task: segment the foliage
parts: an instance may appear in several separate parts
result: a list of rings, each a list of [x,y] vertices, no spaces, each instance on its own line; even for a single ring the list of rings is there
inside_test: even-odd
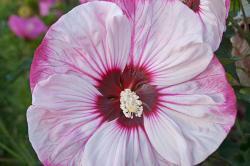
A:
[[[43,38],[41,37],[34,41],[30,41],[18,38],[11,32],[7,24],[8,17],[13,14],[17,13],[20,6],[24,4],[32,8],[33,13],[38,15],[38,11],[37,0],[1,0],[0,5],[0,88],[0,165],[39,165],[39,162],[29,142],[27,132],[26,111],[31,102],[31,95],[29,85],[29,69],[35,49]],[[216,53],[226,70],[229,80],[232,84],[237,95],[239,108],[238,116],[234,127],[227,138],[216,152],[200,165],[206,166],[219,165],[225,165],[246,166],[250,165],[250,88],[240,85],[236,70],[235,62],[240,59],[236,58],[232,58],[231,51],[232,47],[230,42],[230,38],[234,33],[234,28],[239,28],[232,18],[240,8],[239,0],[231,0],[232,5],[227,30],[224,35],[220,48]],[[78,1],[68,0],[55,7],[65,12],[69,10],[78,3]],[[55,15],[51,14],[42,18],[48,26],[56,20]],[[248,32],[244,32],[243,36],[249,41],[250,36]]]

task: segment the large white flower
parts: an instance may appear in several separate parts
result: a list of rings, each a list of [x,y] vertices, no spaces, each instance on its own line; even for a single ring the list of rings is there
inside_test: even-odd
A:
[[[226,136],[234,122],[235,116],[235,97],[232,89],[226,79],[224,70],[214,55],[209,45],[203,43],[202,28],[198,17],[181,2],[172,0],[138,0],[117,3],[120,7],[113,3],[107,2],[90,2],[77,7],[61,18],[50,29],[36,52],[31,69],[32,104],[27,113],[30,140],[39,158],[45,165],[100,166],[130,166],[187,165],[192,165],[200,163],[216,150]]]

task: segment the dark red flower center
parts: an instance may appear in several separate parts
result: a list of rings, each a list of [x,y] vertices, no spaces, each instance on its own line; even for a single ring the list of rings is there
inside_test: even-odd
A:
[[[109,70],[106,74],[102,76],[102,78],[99,82],[97,88],[102,95],[97,97],[97,108],[100,113],[106,121],[111,121],[118,118],[119,124],[124,127],[135,127],[139,125],[143,125],[143,117],[133,117],[133,119],[128,118],[124,115],[120,106],[120,93],[126,89],[129,89],[137,94],[139,97],[143,107],[143,116],[150,115],[155,110],[157,103],[158,93],[156,87],[150,84],[151,80],[151,74],[144,68],[140,68],[132,66],[128,66],[122,71],[119,69],[115,69]]]
[[[198,12],[199,11],[200,1],[201,0],[183,0],[184,5],[185,4],[191,9],[195,12]]]

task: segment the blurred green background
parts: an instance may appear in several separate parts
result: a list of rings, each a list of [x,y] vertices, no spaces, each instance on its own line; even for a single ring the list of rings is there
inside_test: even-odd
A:
[[[31,102],[31,95],[29,85],[29,70],[33,55],[36,48],[41,41],[43,35],[34,40],[28,40],[17,37],[10,29],[8,25],[9,16],[14,14],[17,15],[22,7],[28,7],[32,15],[36,15],[42,19],[48,26],[57,20],[57,16],[52,10],[60,11],[64,13],[68,11],[79,4],[78,0],[62,0],[53,6],[49,15],[40,17],[39,12],[38,0],[0,0],[0,165],[29,165],[34,166],[40,164],[29,142],[27,132],[26,111]],[[242,39],[250,42],[249,28],[242,29],[242,24],[235,20],[234,18],[245,4],[238,0],[231,0],[231,6],[230,15],[227,22],[228,26],[223,38],[220,49],[216,53],[226,69],[229,80],[234,88],[238,99],[238,116],[235,125],[227,138],[215,153],[208,158],[202,165],[207,166],[214,165],[225,166],[229,165],[242,166],[250,166],[250,88],[246,85],[241,84],[240,78],[237,74],[238,67],[234,62],[243,61],[250,55],[239,56],[239,57],[232,55],[232,45],[229,39],[235,35],[235,29],[237,29]],[[244,10],[242,19],[244,23],[247,23],[247,11]],[[248,69],[241,69],[247,72]],[[246,16],[244,20],[244,15]]]

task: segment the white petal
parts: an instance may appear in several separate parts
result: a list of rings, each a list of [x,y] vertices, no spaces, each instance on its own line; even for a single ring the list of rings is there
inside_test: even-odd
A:
[[[148,117],[144,117],[144,123],[146,132],[152,145],[155,149],[161,156],[168,161],[177,165],[189,166],[192,165],[191,151],[190,151],[188,143],[183,136],[182,132],[178,125],[172,120],[163,112],[167,111],[161,107],[157,112],[158,113]]]
[[[127,3],[126,2],[119,0],[114,1],[121,6],[129,18],[132,25],[132,39],[130,55],[130,60],[132,64],[145,67],[149,73],[152,73],[152,79],[155,85],[172,85],[183,82],[199,74],[206,69],[212,58],[213,54],[209,46],[205,44],[200,44],[203,42],[202,31],[202,25],[200,20],[194,12],[190,10],[182,3],[179,1],[153,0],[155,1],[147,0],[131,1]]]
[[[170,162],[165,160],[157,153],[154,150],[151,146],[145,133],[143,129],[139,127],[137,128],[125,129],[118,125],[116,120],[102,125],[88,142],[85,149],[84,154],[84,162],[86,166],[100,166],[98,165],[107,166],[118,166],[116,165],[123,166],[158,166],[163,165],[161,166],[170,165],[168,166],[174,165]]]
[[[160,57],[168,57],[172,49],[183,47],[188,44],[193,43],[202,42],[202,25],[196,15],[183,4],[178,1],[154,0],[140,0],[138,1],[131,1],[136,5],[132,8],[133,4],[128,5],[130,10],[134,8],[134,13],[132,14],[132,18],[130,18],[133,27],[132,34],[132,43],[130,55],[131,60],[133,64],[143,66],[149,66],[156,61]]]
[[[102,119],[95,107],[95,102],[96,96],[100,94],[94,87],[84,80],[76,76],[66,75],[53,75],[46,80],[39,82],[36,86],[33,92],[33,105],[28,109],[27,114],[29,134],[29,138],[41,162],[50,164],[51,165],[81,165],[82,155],[86,143],[89,138],[102,123]]]
[[[171,50],[171,52],[167,55],[163,54],[153,61],[153,64],[148,68],[151,72],[153,77],[152,79],[153,83],[152,84],[160,86],[168,86],[173,85],[187,81],[194,77],[198,75],[206,69],[210,62],[213,57],[213,53],[209,45],[200,43],[201,44],[191,44]]]
[[[126,66],[130,48],[131,28],[128,20],[119,7],[112,3],[108,2],[90,2],[79,6],[60,18],[54,25],[52,25],[39,48],[37,49],[31,69],[31,85],[32,90],[38,81],[48,78],[50,75],[55,74],[73,73],[85,77],[94,83],[105,71],[111,68],[120,68],[121,70]]]
[[[203,23],[203,28],[204,40],[210,44],[214,52],[215,51],[218,49],[222,39],[223,32],[225,31],[226,27],[226,20],[227,14],[225,0],[201,0],[200,3],[200,9],[198,13],[197,11],[197,17],[199,17]]]
[[[160,87],[159,108],[158,114],[154,117],[147,117],[150,119],[145,121],[145,128],[153,145],[158,152],[165,157],[172,157],[168,154],[180,154],[178,155],[174,155],[171,161],[182,161],[179,163],[190,163],[190,165],[198,164],[204,160],[219,147],[231,128],[233,126],[236,114],[236,101],[234,93],[230,85],[227,81],[223,67],[215,57],[206,70],[198,76],[186,82],[168,87]],[[185,149],[189,153],[188,161],[181,158]],[[171,125],[169,118],[173,121],[171,126],[175,126],[176,131],[168,132]],[[170,150],[175,144],[177,147],[175,153],[166,150],[168,146]],[[186,142],[177,141],[182,137]],[[179,144],[184,147],[178,149]],[[157,136],[162,141],[157,140]]]

